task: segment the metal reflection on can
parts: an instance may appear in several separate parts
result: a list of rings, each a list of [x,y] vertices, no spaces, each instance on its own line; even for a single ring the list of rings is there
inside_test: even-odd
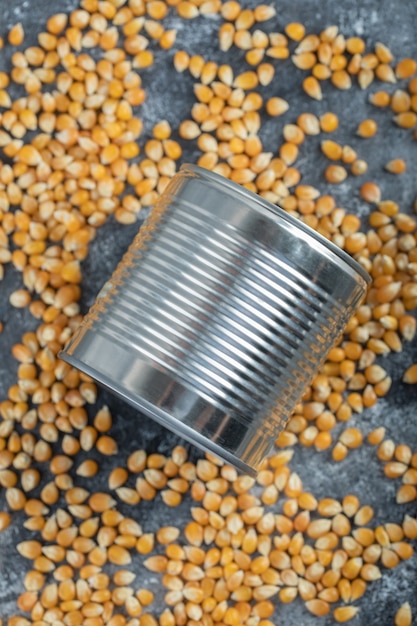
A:
[[[195,444],[216,454],[246,473],[254,474],[288,420],[289,416],[366,291],[370,276],[353,259],[307,226],[263,199],[226,179],[196,166],[185,165],[172,180],[145,222],[108,283],[103,287],[95,303],[60,357],[87,373],[146,414]]]

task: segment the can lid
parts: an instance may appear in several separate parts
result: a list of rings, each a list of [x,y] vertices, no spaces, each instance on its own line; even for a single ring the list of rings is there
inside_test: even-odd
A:
[[[318,242],[323,246],[331,253],[335,255],[346,264],[365,281],[368,286],[371,282],[371,278],[364,268],[347,253],[309,226],[289,214],[279,206],[272,203],[242,186],[216,173],[196,165],[186,163],[181,166],[180,170],[203,179],[207,179],[220,186],[229,188],[233,193],[237,193],[244,197],[251,205],[255,209],[263,212],[268,211],[268,217],[272,219],[277,218],[284,220]]]

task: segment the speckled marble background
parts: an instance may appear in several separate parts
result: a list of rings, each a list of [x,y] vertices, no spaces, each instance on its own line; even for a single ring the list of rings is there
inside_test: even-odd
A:
[[[331,109],[339,114],[341,123],[336,139],[350,143],[358,121],[371,115],[380,125],[380,132],[371,141],[360,143],[360,156],[371,164],[366,179],[380,182],[384,197],[396,200],[404,211],[411,211],[416,194],[417,164],[417,144],[410,133],[399,131],[383,112],[367,103],[368,92],[381,88],[379,83],[365,93],[356,88],[343,93],[326,84],[322,103],[307,98],[300,88],[303,74],[288,62],[279,64],[272,84],[264,92],[266,96],[278,95],[290,101],[291,109],[281,118],[266,119],[260,134],[267,150],[277,150],[283,124],[293,121],[304,110],[319,114]],[[337,24],[346,36],[362,35],[370,46],[380,40],[391,48],[395,56],[417,56],[417,3],[413,0],[284,0],[274,3],[278,13],[272,22],[274,30],[281,31],[287,22],[302,21],[309,32],[318,32],[326,25]],[[400,522],[405,513],[416,514],[416,505],[395,505],[395,493],[399,483],[384,477],[383,468],[371,446],[365,445],[351,452],[341,464],[331,463],[330,451],[319,454],[312,449],[297,447],[291,466],[303,479],[305,489],[318,496],[342,497],[347,493],[356,493],[364,504],[371,504],[375,509],[377,523]],[[217,17],[184,22],[173,16],[171,27],[178,28],[177,43],[171,51],[158,57],[154,66],[142,75],[148,99],[140,110],[147,134],[155,122],[166,118],[175,129],[179,120],[188,117],[193,100],[193,79],[188,75],[177,76],[173,71],[171,60],[175,50],[182,48],[190,52],[203,54],[207,59],[220,60],[215,33],[221,20]],[[417,450],[417,389],[400,383],[403,370],[417,359],[416,342],[401,353],[380,361],[393,377],[393,386],[388,397],[361,415],[352,418],[350,425],[360,425],[365,433],[382,424],[397,443],[407,443]],[[95,489],[105,489],[108,474],[112,466],[122,464],[132,450],[143,447],[150,451],[167,451],[180,440],[107,393],[100,392],[100,404],[108,403],[114,418],[112,433],[119,443],[120,456],[100,459],[102,470],[95,481]],[[390,626],[400,603],[410,601],[417,624],[417,557],[390,571],[384,569],[382,579],[369,585],[367,593],[358,603],[361,609],[351,626]],[[101,285],[110,275],[138,228],[114,226],[113,221],[101,229],[84,264],[83,311],[90,306]],[[16,612],[16,598],[23,590],[22,580],[29,565],[16,551],[15,544],[32,535],[22,527],[24,515],[14,512],[12,525],[0,535],[0,617],[6,618]],[[8,386],[14,382],[17,365],[10,355],[10,348],[24,331],[35,327],[36,323],[26,311],[12,310],[8,305],[8,296],[20,283],[20,276],[9,267],[0,289],[0,318],[6,325],[0,339],[0,398],[5,398]],[[339,187],[325,185],[322,176],[326,163],[318,148],[320,137],[311,137],[302,148],[297,165],[303,173],[303,182],[318,186],[323,192],[330,191],[346,209],[365,215],[370,209],[359,198],[358,189],[364,180],[350,177]],[[24,24],[27,45],[34,43],[48,16],[54,12],[71,10],[77,6],[76,0],[0,0],[0,36],[19,20]],[[152,532],[162,525],[172,523],[179,525],[189,519],[190,500],[186,499],[175,512],[157,502],[143,503],[136,509],[122,504],[121,511],[139,520],[145,532]],[[300,601],[287,605],[279,604],[272,620],[279,626],[295,626],[319,623],[328,626],[334,623],[331,617],[319,620],[309,614]],[[159,577],[142,568],[143,557],[136,555],[132,564],[141,584],[153,588],[159,601],[165,595]],[[399,178],[382,174],[382,166],[395,155],[405,158],[408,164],[407,173]],[[247,67],[243,63],[244,54],[235,50],[227,59],[236,69]],[[194,161],[199,157],[192,141],[186,145],[182,161]],[[0,54],[0,69],[10,67],[8,55],[4,49]],[[201,453],[187,445],[193,458],[198,458]],[[4,509],[4,494],[0,493],[0,510]]]

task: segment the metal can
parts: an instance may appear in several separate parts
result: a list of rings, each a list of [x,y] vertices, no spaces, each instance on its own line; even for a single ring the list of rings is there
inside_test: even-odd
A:
[[[147,415],[203,449],[212,452],[244,472],[254,475],[328,352],[339,336],[366,291],[370,278],[358,263],[326,239],[286,212],[246,189],[200,167],[184,165],[165,190],[112,276],[99,293],[95,303],[60,357],[88,374]]]

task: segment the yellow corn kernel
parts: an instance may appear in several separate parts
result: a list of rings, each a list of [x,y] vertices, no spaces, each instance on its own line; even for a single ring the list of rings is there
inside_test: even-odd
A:
[[[13,26],[10,30],[8,34],[8,42],[13,46],[18,46],[22,44],[24,39],[25,34],[21,23],[17,23],[17,24]]]
[[[409,78],[415,74],[417,70],[417,63],[414,59],[410,58],[405,58],[398,62],[395,70],[397,78],[402,79]]]
[[[320,117],[320,126],[323,132],[328,133],[334,132],[339,126],[339,121],[337,115],[331,112],[327,112]]]
[[[313,68],[316,64],[317,60],[316,55],[312,52],[303,52],[293,55],[292,58],[293,64],[300,69],[307,70]]]
[[[300,41],[304,37],[305,33],[305,28],[302,24],[297,22],[293,22],[286,25],[284,30],[287,35],[292,39],[296,41]]]
[[[383,91],[378,91],[369,95],[369,101],[375,106],[381,107],[385,107],[389,105],[390,103],[390,96],[387,92]]]
[[[331,81],[335,87],[341,90],[346,90],[351,88],[352,84],[350,76],[344,69],[340,69],[333,72],[331,76]]]
[[[371,137],[375,135],[378,129],[377,123],[371,119],[365,119],[358,125],[356,133],[361,137],[366,138]]]
[[[322,100],[323,94],[322,96],[322,91],[319,83],[317,79],[313,76],[307,76],[303,81],[302,86],[305,92],[312,98],[318,100]]]

